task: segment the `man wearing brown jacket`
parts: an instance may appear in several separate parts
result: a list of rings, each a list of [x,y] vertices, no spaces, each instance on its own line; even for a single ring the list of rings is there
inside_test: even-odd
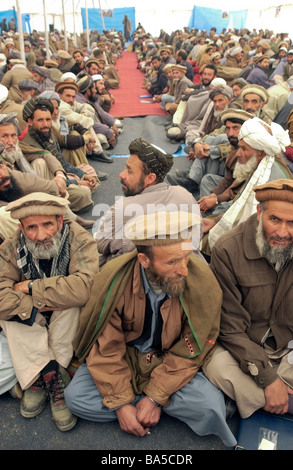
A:
[[[292,281],[293,233],[293,181],[288,179],[269,181],[254,188],[256,198],[259,203],[257,213],[219,239],[212,250],[211,267],[219,282],[223,292],[223,299],[219,343],[209,365],[203,368],[206,374],[214,384],[224,391],[231,399],[235,400],[242,418],[248,418],[258,409],[277,414],[293,413],[293,379],[292,352],[293,324],[291,312],[293,297]]]
[[[199,230],[200,218],[197,214],[181,211],[163,211],[136,217],[130,221],[125,229],[126,237],[134,242],[137,249],[108,262],[96,276],[90,300],[81,313],[79,329],[73,343],[77,357],[87,362],[80,366],[71,383],[65,391],[66,403],[73,413],[85,419],[100,422],[108,422],[118,419],[121,429],[136,436],[145,436],[160,420],[161,410],[189,425],[194,432],[200,435],[217,434],[227,446],[234,446],[236,441],[227,424],[224,397],[213,387],[199,369],[211,356],[218,333],[221,292],[207,264],[191,254],[193,235]]]
[[[44,408],[49,396],[53,419],[60,431],[67,431],[75,427],[76,419],[67,408],[64,401],[64,389],[70,379],[65,369],[69,364],[73,354],[72,341],[78,326],[80,309],[88,301],[94,277],[98,270],[98,255],[96,245],[92,235],[73,221],[65,224],[64,219],[68,200],[40,192],[27,195],[7,204],[6,210],[10,212],[11,217],[20,221],[19,229],[13,237],[6,239],[0,248],[0,300],[1,304],[0,325],[7,339],[15,373],[24,394],[21,404],[21,415],[26,418],[33,418],[39,415]]]

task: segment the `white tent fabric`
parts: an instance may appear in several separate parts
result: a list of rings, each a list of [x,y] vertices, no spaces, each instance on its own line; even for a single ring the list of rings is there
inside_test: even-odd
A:
[[[275,0],[246,0],[244,5],[240,6],[228,0],[222,0],[219,4],[218,0],[184,0],[182,7],[180,7],[178,0],[170,0],[166,3],[155,0],[144,2],[140,0],[91,0],[64,0],[65,18],[65,26],[67,31],[71,33],[75,30],[78,34],[83,31],[81,8],[100,8],[104,10],[128,7],[135,7],[136,24],[141,23],[148,32],[155,36],[159,34],[161,27],[168,33],[188,25],[194,5],[199,6],[218,9],[225,11],[233,11],[241,9],[248,9],[246,28],[251,29],[270,29],[277,33],[286,32],[290,35],[293,9],[293,4],[289,4]],[[45,0],[38,2],[34,0],[18,0],[21,13],[29,13],[31,28],[40,31],[44,31],[44,3],[47,17],[46,24],[54,24],[55,29],[64,30],[64,20],[61,0]],[[11,5],[16,7],[17,3],[13,1]],[[277,8],[281,7],[279,13]],[[134,29],[137,25],[132,25]]]

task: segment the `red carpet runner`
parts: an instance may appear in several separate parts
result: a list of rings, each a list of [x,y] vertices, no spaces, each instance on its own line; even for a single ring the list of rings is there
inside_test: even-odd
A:
[[[111,115],[117,118],[153,115],[164,116],[168,115],[160,108],[160,103],[153,103],[150,98],[143,98],[141,96],[150,94],[143,88],[144,75],[141,71],[137,69],[137,61],[136,54],[133,52],[123,51],[122,57],[119,58],[116,65],[120,79],[120,88],[111,91],[115,98],[115,102],[112,106],[110,111]],[[151,103],[142,103],[140,100],[148,101]]]

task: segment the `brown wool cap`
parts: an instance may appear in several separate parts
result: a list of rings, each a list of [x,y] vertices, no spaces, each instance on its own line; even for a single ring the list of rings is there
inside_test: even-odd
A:
[[[173,64],[172,66],[172,70],[178,70],[184,73],[185,74],[187,70],[187,67],[177,64]]]
[[[254,118],[255,116],[241,109],[228,108],[228,109],[223,111],[220,116],[222,124],[223,123],[224,123],[228,120],[239,120],[244,122],[249,119]]]
[[[61,49],[57,51],[58,56],[63,59],[70,59],[72,56],[66,51]]]
[[[5,210],[10,212],[11,217],[15,219],[20,219],[31,216],[40,215],[64,215],[69,204],[69,202],[67,199],[40,192],[35,192],[29,194],[10,203],[6,206]]]
[[[255,195],[256,200],[260,202],[272,200],[277,201],[281,201],[293,203],[293,180],[287,179],[280,179],[278,180],[274,180],[259,186],[254,187]]]
[[[162,246],[186,241],[192,238],[193,232],[198,229],[201,222],[200,215],[191,212],[177,211],[162,211],[136,217],[125,225],[125,234],[126,238],[132,241],[135,245]]]
[[[242,89],[240,97],[242,99],[244,99],[245,95],[251,93],[257,94],[258,95],[262,98],[265,103],[267,103],[269,99],[269,95],[266,89],[263,87],[259,85],[255,84],[246,84]]]
[[[255,57],[254,62],[257,64],[265,59],[269,59],[269,56],[264,54],[262,55],[258,56],[260,57]]]
[[[63,90],[68,88],[73,89],[77,92],[79,91],[79,89],[76,83],[72,82],[60,82],[55,85],[55,90],[57,93],[61,93]]]

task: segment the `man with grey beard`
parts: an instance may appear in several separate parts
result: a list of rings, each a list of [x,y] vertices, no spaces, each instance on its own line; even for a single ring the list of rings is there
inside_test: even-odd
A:
[[[35,418],[44,409],[49,397],[53,419],[60,431],[68,431],[76,425],[76,419],[67,408],[64,401],[64,390],[70,379],[66,370],[73,356],[72,340],[77,330],[80,310],[88,301],[94,277],[99,268],[98,255],[96,244],[91,234],[74,221],[64,222],[64,216],[69,203],[66,199],[41,192],[35,192],[19,198],[6,206],[6,210],[12,218],[19,221],[19,230],[11,237],[6,239],[0,247],[0,300],[1,304],[0,325],[7,340],[16,378],[24,392],[20,407],[21,415],[25,418]],[[0,369],[0,384],[2,379]]]
[[[253,187],[259,184],[263,184],[269,181],[284,178],[292,179],[293,175],[283,162],[281,156],[289,142],[288,134],[278,125],[274,123],[269,125],[257,117],[255,117],[246,121],[241,127],[238,138],[238,148],[235,156],[237,160],[233,174],[234,181],[226,191],[230,198],[227,203],[222,209],[222,213],[217,214],[214,216],[204,218],[204,232],[208,234],[203,244],[203,252],[209,255],[216,241],[222,234],[227,232],[235,226],[246,219],[255,212],[257,204],[254,197]]]
[[[222,312],[219,342],[210,364],[204,368],[204,372],[214,384],[236,402],[241,418],[247,418],[259,409],[276,414],[293,413],[293,363],[292,358],[293,340],[293,322],[291,311],[293,296],[292,282],[293,262],[293,180],[281,179],[256,186],[254,190],[256,199],[258,203],[257,212],[216,242],[211,255],[211,268],[218,280],[223,292]]]

